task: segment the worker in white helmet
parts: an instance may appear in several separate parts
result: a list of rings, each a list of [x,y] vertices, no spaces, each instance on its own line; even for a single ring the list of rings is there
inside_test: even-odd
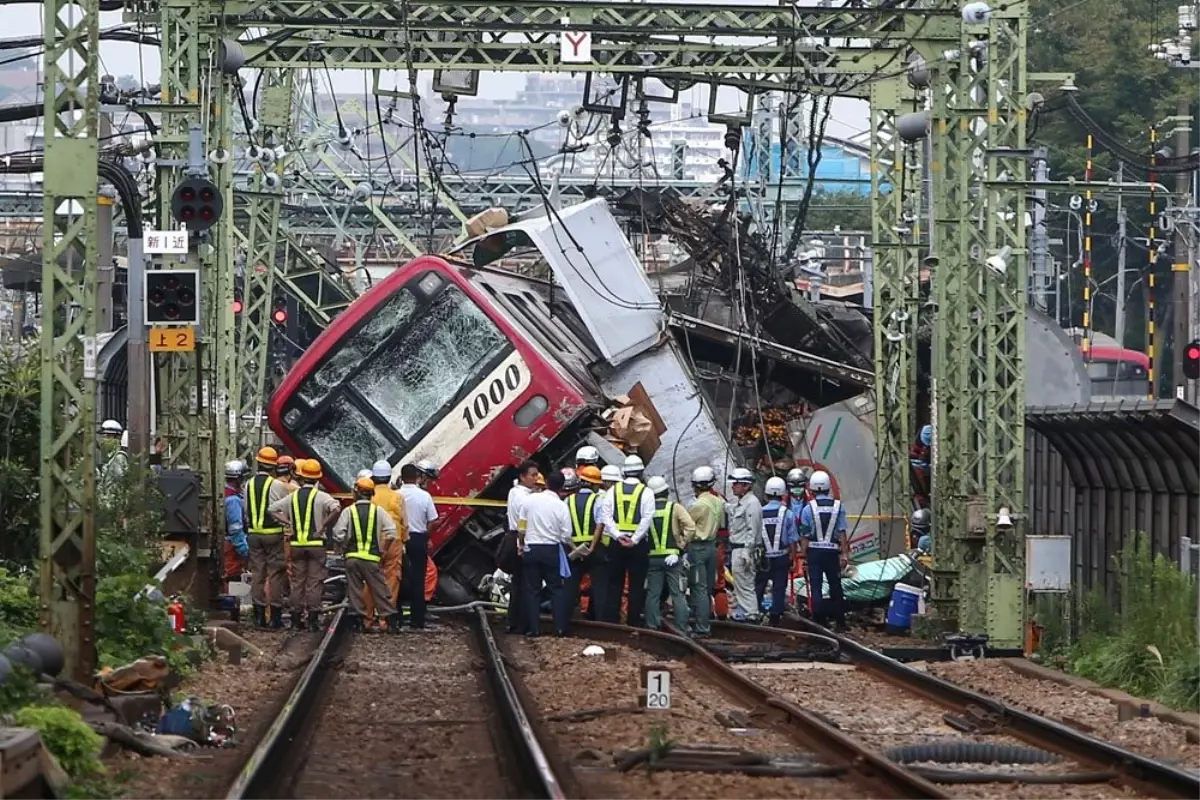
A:
[[[103,421],[100,428],[100,464],[97,470],[99,488],[103,497],[110,500],[121,480],[128,470],[128,438],[121,424],[115,420],[109,419]]]
[[[755,593],[757,563],[754,553],[755,544],[760,541],[763,531],[763,516],[761,503],[753,491],[754,475],[748,468],[735,468],[730,476],[733,498],[726,506],[726,514],[729,524],[732,574],[734,583],[734,596],[737,607],[733,615],[736,621],[755,622],[759,619],[758,603]]]
[[[694,522],[681,504],[669,501],[669,486],[662,476],[652,476],[647,483],[647,488],[655,497],[655,510],[649,535],[651,544],[648,561],[647,586],[644,613],[646,626],[652,630],[660,628],[660,614],[663,598],[664,582],[671,598],[676,628],[681,635],[689,635],[689,612],[686,591],[687,577],[684,562],[684,555],[696,530]]]
[[[836,622],[838,630],[846,630],[845,607],[841,578],[841,574],[849,562],[849,540],[845,510],[840,501],[833,498],[830,476],[825,471],[817,470],[809,477],[809,489],[815,497],[802,512],[800,520],[801,552],[807,563],[808,591],[813,599],[816,622],[826,624],[831,616]],[[828,579],[830,585],[829,600],[823,598],[823,579]]]
[[[689,571],[689,590],[694,618],[694,635],[700,639],[711,635],[711,619],[714,593],[719,582],[723,593],[725,584],[717,579],[724,567],[718,562],[718,531],[722,528],[725,515],[725,503],[715,490],[716,472],[710,466],[701,466],[692,471],[691,482],[695,500],[687,510],[694,523],[695,530],[688,549]]]
[[[755,591],[760,611],[764,611],[764,595],[768,581],[772,587],[770,608],[767,613],[771,624],[777,625],[785,609],[790,567],[793,562],[799,539],[797,518],[785,502],[788,488],[783,478],[773,477],[767,480],[764,491],[767,502],[763,508],[762,558],[756,578]]]
[[[386,511],[397,527],[397,536],[390,540],[382,559],[381,566],[393,604],[398,606],[404,553],[408,538],[407,508],[403,496],[396,490],[391,488],[393,468],[389,461],[382,459],[375,462],[369,471],[369,475],[375,487],[371,502]],[[364,627],[369,630],[376,621],[373,591],[367,590],[363,592],[364,610]],[[382,628],[388,622],[380,617],[377,622]]]
[[[587,466],[592,466],[600,469],[600,459],[599,450],[593,446],[583,446],[578,449],[575,455],[575,470],[579,470]]]
[[[655,510],[655,499],[642,482],[645,466],[640,456],[628,455],[621,466],[622,480],[614,485],[612,490],[604,501],[600,516],[611,539],[610,552],[610,583],[606,621],[619,622],[622,597],[628,588],[627,625],[642,626],[645,601],[645,580],[649,564],[650,543],[648,535]]]

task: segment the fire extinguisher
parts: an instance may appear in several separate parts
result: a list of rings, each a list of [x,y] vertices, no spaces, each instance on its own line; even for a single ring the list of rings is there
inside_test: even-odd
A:
[[[170,604],[167,609],[168,615],[173,631],[178,634],[183,634],[185,627],[185,610],[183,604],[176,597]]]

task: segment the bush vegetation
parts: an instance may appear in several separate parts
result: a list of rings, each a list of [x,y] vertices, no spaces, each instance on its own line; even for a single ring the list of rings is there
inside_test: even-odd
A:
[[[1119,578],[1115,602],[1099,586],[1072,603],[1077,611],[1077,625],[1068,625],[1062,602],[1044,601],[1038,607],[1039,622],[1045,627],[1042,650],[1059,666],[1104,685],[1121,689],[1139,697],[1156,700],[1179,710],[1200,711],[1200,638],[1198,634],[1198,592],[1196,579],[1161,554],[1154,553],[1146,536],[1134,536],[1114,561]]]

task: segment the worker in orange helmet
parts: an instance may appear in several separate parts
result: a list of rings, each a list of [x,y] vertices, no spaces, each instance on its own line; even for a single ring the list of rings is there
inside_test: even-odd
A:
[[[299,488],[271,505],[269,512],[290,530],[288,542],[293,570],[291,588],[291,620],[293,629],[302,630],[306,615],[309,630],[319,630],[320,622],[319,618],[323,586],[327,574],[325,542],[341,511],[340,504],[330,495],[321,489],[318,484],[323,475],[320,463],[315,458],[298,461],[297,477],[300,483]]]
[[[286,485],[290,491],[295,491],[300,487],[300,483],[296,480],[295,475],[298,468],[296,460],[291,455],[279,455],[277,461],[275,475],[276,479]]]
[[[383,557],[381,566],[390,591],[393,605],[398,604],[404,551],[408,536],[408,526],[405,502],[400,493],[390,487],[392,476],[392,466],[387,460],[379,460],[371,467],[370,474],[375,487],[372,502],[386,511],[396,524],[398,532],[396,538],[392,539]],[[374,599],[367,589],[364,593],[365,618],[364,623],[369,629],[374,618]],[[380,619],[380,627],[387,625],[386,620]]]
[[[260,449],[256,455],[256,474],[246,482],[244,497],[248,514],[248,522],[250,569],[252,574],[251,597],[254,608],[254,622],[257,627],[267,627],[268,606],[270,610],[269,626],[276,629],[283,628],[282,606],[287,589],[286,557],[283,526],[269,514],[269,507],[290,494],[287,486],[274,477],[278,461],[278,454],[274,447],[267,446]]]

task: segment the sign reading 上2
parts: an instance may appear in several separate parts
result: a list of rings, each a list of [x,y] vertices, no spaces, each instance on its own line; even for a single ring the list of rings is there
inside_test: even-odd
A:
[[[195,350],[195,329],[191,327],[155,327],[150,329],[148,338],[149,348],[151,352],[190,352]]]
[[[649,667],[644,671],[644,707],[649,709],[667,710],[671,708],[671,672],[666,669]]]

